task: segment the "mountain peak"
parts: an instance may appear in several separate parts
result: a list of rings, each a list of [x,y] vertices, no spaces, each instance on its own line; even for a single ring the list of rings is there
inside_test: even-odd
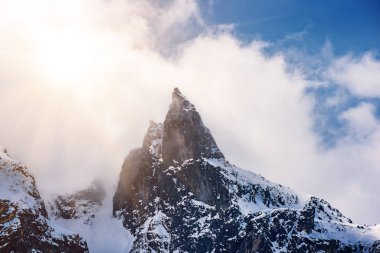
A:
[[[170,109],[174,111],[182,110],[187,111],[191,110],[195,110],[195,108],[193,104],[186,98],[178,88],[174,88],[174,90],[172,93],[172,104],[170,105]]]
[[[12,162],[17,163],[16,161],[12,159],[7,150],[7,149],[1,146],[0,147],[0,160],[3,160]]]
[[[175,87],[173,91],[173,95],[178,95],[184,97],[180,90],[178,89],[180,88]]]
[[[203,252],[324,252],[378,252],[380,244],[379,236],[370,237],[377,228],[355,225],[327,202],[321,199],[299,194],[287,187],[273,183],[258,175],[241,169],[227,162],[193,104],[176,87],[172,95],[173,100],[163,124],[151,122],[142,148],[131,151],[125,160],[121,172],[117,190],[113,199],[113,211],[114,217],[121,219],[125,228],[132,234],[134,239],[131,252]]]
[[[9,156],[7,150],[8,149],[3,148],[5,147],[0,146],[0,159],[4,157],[4,158],[8,157],[9,159]]]
[[[163,129],[162,153],[165,163],[170,164],[177,162],[181,163],[188,159],[194,159],[202,157],[213,158],[225,158],[217,146],[208,128],[204,125],[200,115],[196,110],[193,104],[182,94],[178,88],[175,88],[172,94],[172,101],[165,119]]]

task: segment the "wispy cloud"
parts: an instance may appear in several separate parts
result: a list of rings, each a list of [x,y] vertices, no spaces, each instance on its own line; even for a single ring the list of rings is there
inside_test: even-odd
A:
[[[328,73],[331,78],[339,84],[346,86],[354,95],[366,97],[380,97],[380,63],[375,57],[373,52],[369,52],[360,57],[356,57],[349,55],[336,59],[332,66],[329,70]]]

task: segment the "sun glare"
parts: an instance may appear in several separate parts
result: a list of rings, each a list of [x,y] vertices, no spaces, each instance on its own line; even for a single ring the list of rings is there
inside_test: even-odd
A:
[[[38,52],[39,68],[41,74],[49,84],[62,87],[82,87],[88,85],[91,74],[94,70],[95,59],[96,57],[94,50],[92,50],[93,46],[89,40],[79,34],[71,33],[65,33],[64,35],[56,36],[49,36],[39,43],[40,49]]]

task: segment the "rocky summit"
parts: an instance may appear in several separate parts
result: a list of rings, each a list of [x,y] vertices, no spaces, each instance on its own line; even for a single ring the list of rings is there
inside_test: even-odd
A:
[[[141,148],[132,150],[126,158],[121,171],[118,186],[113,199],[113,216],[123,221],[123,226],[132,234],[132,244],[130,252],[272,252],[380,252],[380,226],[358,226],[321,198],[300,194],[287,187],[269,181],[261,176],[234,166],[227,161],[193,105],[179,90],[175,89],[172,95],[172,102],[163,124],[151,122]]]

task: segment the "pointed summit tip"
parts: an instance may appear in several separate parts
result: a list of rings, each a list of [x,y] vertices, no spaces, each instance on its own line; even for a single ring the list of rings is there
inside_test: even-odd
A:
[[[172,103],[170,107],[173,110],[184,110],[186,111],[191,110],[195,110],[195,108],[193,104],[191,104],[189,100],[184,96],[180,90],[176,87],[172,93]]]
[[[188,159],[209,158],[224,158],[224,156],[219,149],[208,128],[203,123],[201,117],[191,102],[182,94],[178,88],[175,88],[172,94],[172,101],[165,119],[163,127],[162,152],[162,157],[164,162],[170,165],[174,162],[182,163]]]
[[[8,153],[7,149],[1,146],[0,147],[0,160],[3,159],[9,159],[7,160],[11,159]]]
[[[0,147],[0,153],[4,153],[7,154],[7,149],[1,146]]]
[[[176,87],[175,87],[173,92],[179,94],[177,93],[181,94],[180,90]]]
[[[172,96],[173,100],[176,99],[181,98],[183,100],[187,99],[186,98],[182,93],[177,87],[175,87],[172,93]]]

